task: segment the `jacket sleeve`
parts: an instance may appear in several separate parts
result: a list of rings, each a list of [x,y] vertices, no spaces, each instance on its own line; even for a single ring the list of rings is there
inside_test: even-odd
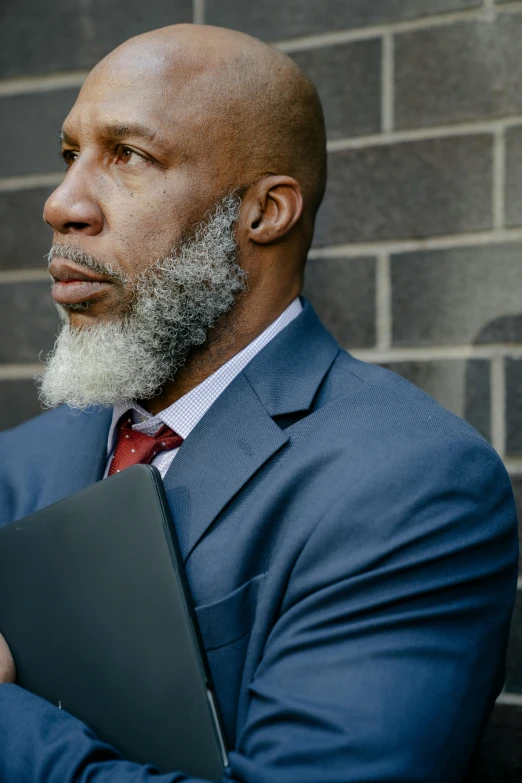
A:
[[[468,443],[452,443],[442,459],[434,459],[433,450],[419,443],[416,453],[376,470],[367,482],[341,490],[337,501],[315,527],[293,565],[284,599],[249,688],[247,716],[230,759],[227,781],[243,783],[438,783],[457,783],[464,778],[494,700],[502,686],[504,659],[516,587],[518,556],[516,515],[509,480],[497,455],[479,439],[471,436]],[[78,720],[15,686],[0,686],[0,780],[23,783],[160,783],[197,782],[178,773],[159,775],[153,769],[124,761]]]

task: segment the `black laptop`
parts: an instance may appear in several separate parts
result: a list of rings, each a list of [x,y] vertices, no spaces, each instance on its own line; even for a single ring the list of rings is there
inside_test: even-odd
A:
[[[78,493],[0,530],[0,628],[13,652],[19,684],[81,719],[103,740],[112,744],[126,759],[155,765],[162,772],[175,770],[211,780],[221,779],[228,759],[210,677],[198,631],[177,542],[159,472],[152,466],[137,465],[87,488]]]

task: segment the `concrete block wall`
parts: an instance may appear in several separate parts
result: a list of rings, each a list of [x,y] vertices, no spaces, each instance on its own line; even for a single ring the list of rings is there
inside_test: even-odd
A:
[[[69,0],[4,0],[4,18],[0,37],[0,430],[39,412],[32,381],[40,355],[51,347],[58,323],[49,296],[44,257],[51,235],[40,219],[44,199],[63,176],[56,133],[89,68],[110,49],[133,34],[174,22],[203,22],[236,28],[273,42],[295,59],[314,78],[324,103],[329,138],[330,180],[309,263],[305,292],[339,341],[361,358],[384,365],[410,379],[449,408],[468,419],[497,449],[507,465],[522,510],[522,2],[515,0],[249,0],[123,0],[78,2],[73,13]],[[506,686],[487,731],[474,779],[475,783],[500,783],[522,779],[522,600],[517,603],[508,660]]]

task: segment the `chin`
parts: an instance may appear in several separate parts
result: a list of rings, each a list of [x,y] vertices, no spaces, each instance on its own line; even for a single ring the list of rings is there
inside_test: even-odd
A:
[[[67,308],[65,311],[65,319],[72,328],[77,329],[98,325],[113,323],[121,320],[122,316],[115,315],[114,312],[109,313],[105,311],[101,311],[94,305],[90,305],[81,309],[73,309]]]

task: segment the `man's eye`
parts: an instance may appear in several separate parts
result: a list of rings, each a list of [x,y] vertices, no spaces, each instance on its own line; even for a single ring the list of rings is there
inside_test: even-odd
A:
[[[134,150],[128,147],[124,146],[120,146],[118,149],[118,160],[128,165],[136,165],[142,163],[146,160],[144,156],[138,153]]]
[[[62,156],[66,164],[67,168],[70,168],[73,163],[74,163],[78,156],[78,152],[71,150],[62,150]]]

